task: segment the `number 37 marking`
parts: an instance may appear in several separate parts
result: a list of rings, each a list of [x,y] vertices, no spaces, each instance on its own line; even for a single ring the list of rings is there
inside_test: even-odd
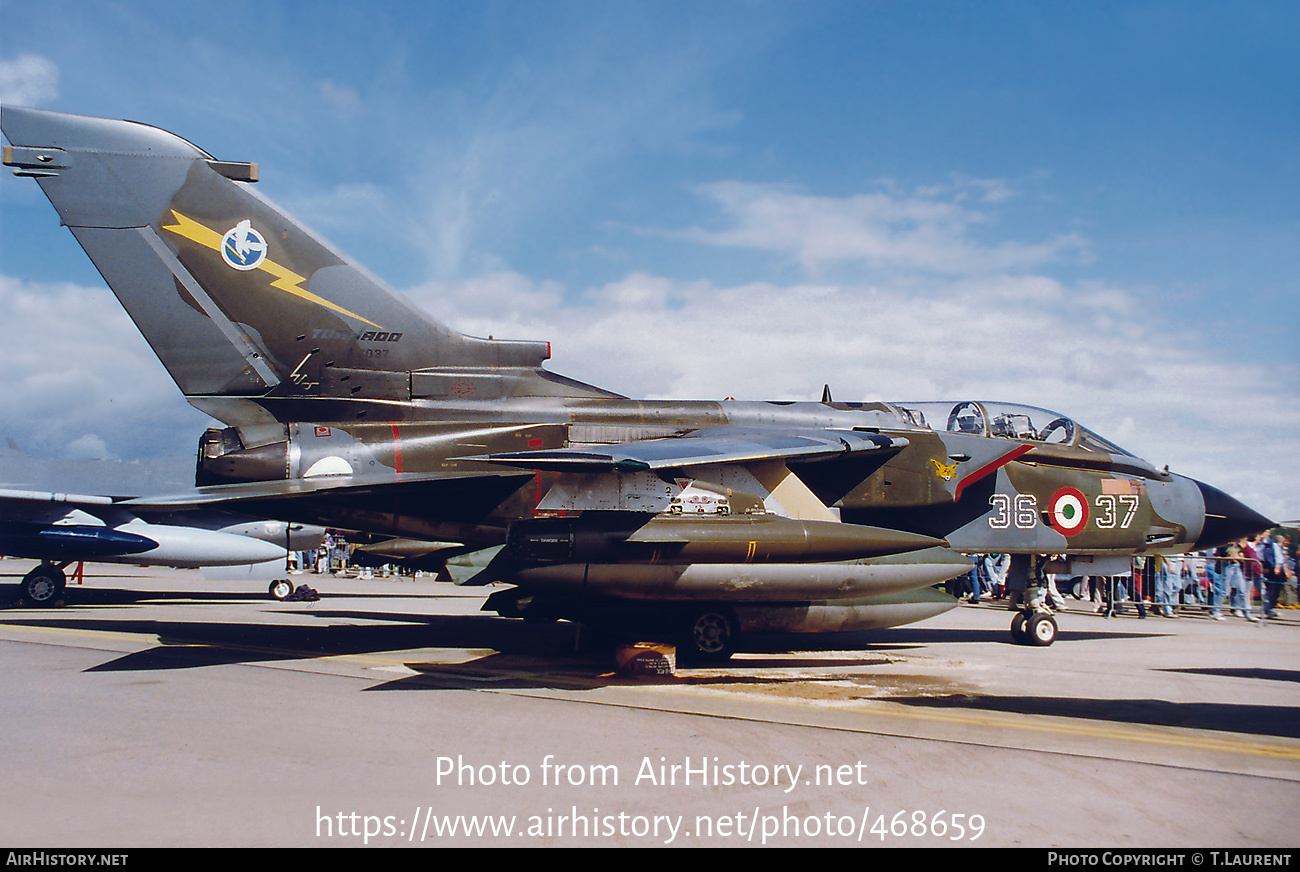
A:
[[[991,529],[1031,529],[1039,523],[1036,499],[1032,494],[1019,494],[1014,497],[1006,494],[994,494],[989,498],[994,510],[987,520]],[[1136,495],[1121,495],[1103,494],[1097,496],[1093,502],[1098,512],[1094,521],[1098,529],[1130,529],[1140,506],[1140,497]],[[1121,508],[1125,512],[1121,521],[1119,514]]]

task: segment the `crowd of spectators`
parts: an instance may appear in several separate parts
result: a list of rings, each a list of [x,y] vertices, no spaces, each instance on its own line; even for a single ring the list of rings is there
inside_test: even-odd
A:
[[[1209,551],[1175,555],[1140,555],[1133,558],[1131,571],[1114,577],[1045,575],[1048,601],[1059,610],[1065,603],[1060,589],[1090,603],[1093,611],[1109,615],[1122,613],[1128,602],[1142,618],[1149,613],[1163,618],[1178,618],[1180,606],[1200,605],[1213,620],[1226,620],[1226,613],[1256,622],[1256,603],[1266,619],[1278,617],[1277,608],[1300,605],[1297,589],[1297,544],[1294,531],[1280,532],[1267,531]],[[974,569],[951,584],[949,591],[974,604],[984,599],[1008,600],[1015,609],[1014,594],[1006,588],[1009,555],[972,555]]]

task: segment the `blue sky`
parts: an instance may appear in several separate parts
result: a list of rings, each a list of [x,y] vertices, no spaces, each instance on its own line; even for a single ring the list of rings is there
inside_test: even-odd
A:
[[[1300,271],[1300,7],[1293,3],[352,3],[49,3],[0,6],[0,101],[149,122],[182,135],[221,158],[261,163],[261,190],[434,314],[465,332],[552,340],[555,370],[635,396],[815,399],[828,381],[839,399],[997,398],[1063,410],[1143,456],[1219,485],[1275,517],[1300,518],[1299,477],[1284,466],[1300,447],[1299,275]],[[5,435],[44,455],[130,457],[189,453],[208,420],[187,407],[32,182],[0,179],[0,314],[21,335],[44,337],[3,351]]]

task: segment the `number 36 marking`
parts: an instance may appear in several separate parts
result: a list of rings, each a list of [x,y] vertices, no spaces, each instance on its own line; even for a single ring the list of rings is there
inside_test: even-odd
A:
[[[1014,498],[1007,494],[994,494],[989,498],[994,510],[987,520],[991,529],[1033,529],[1038,523],[1037,499],[1031,494],[1018,494]],[[1095,497],[1094,504],[1097,510],[1096,525],[1099,529],[1129,529],[1134,520],[1140,505],[1140,497],[1136,495],[1122,495],[1102,494]],[[1121,521],[1118,510],[1121,506],[1125,511]]]

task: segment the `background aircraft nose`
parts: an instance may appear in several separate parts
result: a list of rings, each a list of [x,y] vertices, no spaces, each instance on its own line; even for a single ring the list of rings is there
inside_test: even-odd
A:
[[[1205,507],[1205,522],[1201,533],[1194,546],[1195,551],[1217,547],[1274,526],[1275,523],[1219,489],[1194,479],[1203,496]]]

